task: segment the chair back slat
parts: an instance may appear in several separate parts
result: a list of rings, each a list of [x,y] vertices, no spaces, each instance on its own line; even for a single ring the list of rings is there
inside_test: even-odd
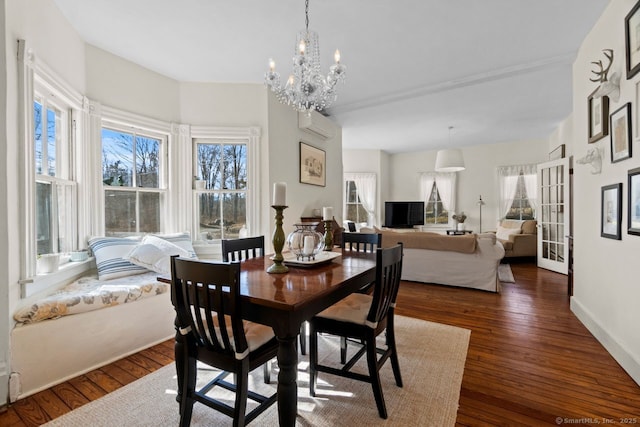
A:
[[[265,255],[264,236],[258,236],[256,237],[251,237],[247,238],[222,240],[222,251],[223,261],[227,262],[230,261],[240,261]]]
[[[402,273],[403,247],[403,243],[398,243],[398,245],[387,249],[378,248],[376,254],[376,280],[373,293],[373,299],[367,319],[370,322],[376,324],[385,318],[392,304],[396,300]]]
[[[247,345],[240,306],[240,266],[239,262],[227,263],[218,263],[184,259],[173,256],[171,260],[172,280],[172,302],[176,311],[178,327],[183,331],[188,331],[187,339],[192,338],[195,344],[216,352],[231,356],[235,353],[242,353],[247,349]]]
[[[381,245],[382,234],[378,233],[350,233],[346,232],[342,234],[342,249],[348,251],[369,252],[374,253]]]

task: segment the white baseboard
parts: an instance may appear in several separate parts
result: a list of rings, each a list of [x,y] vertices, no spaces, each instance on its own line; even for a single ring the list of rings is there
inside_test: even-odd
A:
[[[570,309],[592,334],[631,377],[640,386],[640,361],[636,360],[633,355],[629,352],[609,333],[595,320],[593,316],[575,297],[571,297],[570,302]]]

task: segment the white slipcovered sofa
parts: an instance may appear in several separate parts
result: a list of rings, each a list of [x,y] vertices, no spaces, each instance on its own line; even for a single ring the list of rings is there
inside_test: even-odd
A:
[[[470,288],[494,292],[499,292],[498,267],[500,260],[505,256],[505,251],[501,243],[496,241],[496,234],[469,234],[462,236],[449,236],[427,232],[398,232],[386,229],[377,229],[374,231],[382,234],[382,247],[394,246],[398,241],[404,243],[404,254],[402,280],[430,283]]]

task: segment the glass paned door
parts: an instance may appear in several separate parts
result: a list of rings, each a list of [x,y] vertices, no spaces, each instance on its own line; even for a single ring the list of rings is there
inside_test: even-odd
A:
[[[568,274],[568,238],[570,217],[569,212],[570,205],[569,200],[569,159],[560,159],[538,165],[538,201],[539,209],[538,220],[537,259],[538,266],[544,268],[564,274]]]

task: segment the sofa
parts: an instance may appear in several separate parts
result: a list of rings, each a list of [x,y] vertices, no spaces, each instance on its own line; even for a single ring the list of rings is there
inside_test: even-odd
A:
[[[505,250],[505,258],[518,257],[537,257],[537,222],[534,220],[514,220],[504,219],[499,222],[495,232],[497,239],[503,246]]]
[[[390,247],[402,241],[404,248],[404,255],[402,280],[430,283],[476,289],[499,293],[498,266],[505,253],[503,246],[496,239],[496,235],[491,233],[450,236],[428,232],[400,232],[387,229],[375,229],[374,231],[382,234],[382,247]]]

